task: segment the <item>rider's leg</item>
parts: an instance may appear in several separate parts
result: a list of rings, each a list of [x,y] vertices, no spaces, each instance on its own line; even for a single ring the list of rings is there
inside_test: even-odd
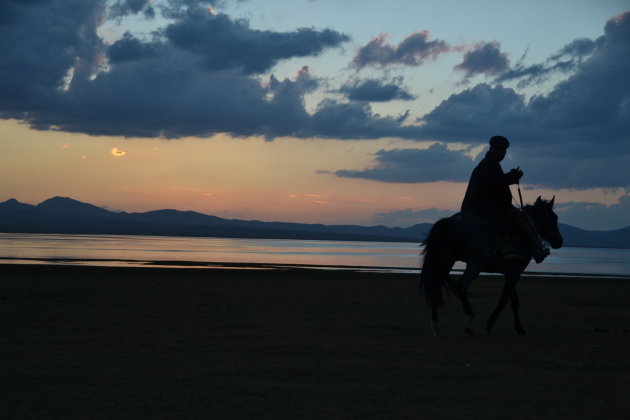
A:
[[[550,253],[548,248],[543,247],[543,245],[532,221],[528,215],[516,208],[512,207],[510,214],[512,219],[513,219],[524,235],[531,253],[536,263],[541,263]]]

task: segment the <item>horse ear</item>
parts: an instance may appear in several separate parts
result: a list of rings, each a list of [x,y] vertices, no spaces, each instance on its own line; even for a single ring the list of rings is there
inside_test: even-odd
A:
[[[542,202],[541,196],[538,196],[536,200],[536,204],[538,204]]]
[[[551,207],[553,208],[555,200],[555,195],[554,195],[550,202]]]

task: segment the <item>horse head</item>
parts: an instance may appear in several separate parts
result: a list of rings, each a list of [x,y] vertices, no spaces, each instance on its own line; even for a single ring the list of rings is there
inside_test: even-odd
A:
[[[558,217],[553,210],[555,200],[555,196],[549,201],[544,200],[539,196],[533,206],[527,206],[526,210],[532,219],[537,230],[541,237],[550,244],[552,248],[557,249],[562,247],[563,243],[563,238],[559,230],[558,223]]]

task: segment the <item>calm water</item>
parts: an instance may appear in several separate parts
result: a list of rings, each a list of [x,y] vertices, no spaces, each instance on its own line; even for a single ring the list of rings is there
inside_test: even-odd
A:
[[[0,263],[47,262],[54,259],[58,263],[101,265],[142,265],[146,262],[158,261],[163,265],[173,265],[169,262],[249,263],[368,267],[414,270],[419,266],[418,258],[419,246],[415,243],[363,242],[340,241],[286,240],[170,237],[102,235],[19,234],[0,233]],[[630,276],[630,249],[563,248],[559,250],[552,250],[552,254],[542,265],[530,264],[527,271],[553,273],[604,274]],[[456,270],[464,265],[456,265]]]

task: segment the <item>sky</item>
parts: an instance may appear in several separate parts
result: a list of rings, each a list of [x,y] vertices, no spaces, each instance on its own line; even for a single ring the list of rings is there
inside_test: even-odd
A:
[[[258,0],[2,0],[0,10],[0,202],[12,198],[34,205],[53,196],[66,196],[113,210],[136,212],[167,208],[196,211],[227,218],[311,223],[404,226],[434,221],[458,211],[471,171],[485,153],[489,137],[503,134],[511,143],[502,169],[522,168],[521,188],[525,202],[554,197],[560,222],[591,230],[609,230],[630,226],[630,0],[471,1]]]

